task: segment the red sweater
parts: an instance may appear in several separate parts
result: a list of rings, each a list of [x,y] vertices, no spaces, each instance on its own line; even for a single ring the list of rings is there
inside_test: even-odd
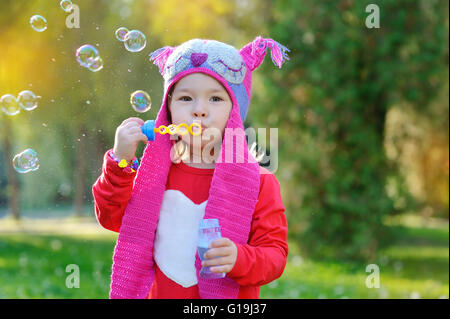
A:
[[[260,166],[260,192],[253,216],[249,238],[247,244],[236,244],[238,251],[236,263],[231,271],[226,275],[240,285],[238,299],[254,299],[259,298],[259,286],[266,284],[280,277],[285,267],[288,253],[287,236],[287,224],[284,207],[282,202],[279,183],[274,175],[264,168]],[[115,232],[119,232],[124,211],[131,196],[134,179],[137,173],[126,173],[110,158],[108,150],[104,158],[102,173],[93,186],[93,194],[95,202],[95,211],[98,222],[105,228]],[[182,162],[171,166],[165,190],[178,190],[197,205],[207,200],[214,169],[203,169],[191,167]],[[200,298],[197,285],[186,288],[166,277],[155,262],[155,279],[147,298],[159,298],[196,299]]]

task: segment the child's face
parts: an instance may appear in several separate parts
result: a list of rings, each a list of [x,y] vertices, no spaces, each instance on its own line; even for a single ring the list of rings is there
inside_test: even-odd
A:
[[[220,143],[232,108],[232,101],[226,90],[221,83],[212,77],[201,73],[194,73],[184,77],[176,83],[169,104],[169,111],[170,109],[173,124],[178,125],[182,123],[189,125],[199,120],[203,128],[201,144],[202,147],[213,139],[213,144]],[[191,146],[193,138],[185,135],[180,137]],[[221,135],[220,140],[218,137],[204,138],[212,134],[213,130]],[[201,138],[201,136],[195,136],[194,138]]]

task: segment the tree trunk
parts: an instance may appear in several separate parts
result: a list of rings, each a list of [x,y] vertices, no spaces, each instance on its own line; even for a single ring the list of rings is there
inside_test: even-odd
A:
[[[12,162],[13,156],[11,146],[11,141],[10,141],[12,134],[8,119],[3,123],[4,128],[2,133],[3,137],[2,147],[4,152],[4,162],[6,163],[8,184],[7,183],[8,208],[10,215],[16,220],[20,220],[20,194],[19,181],[17,173],[14,169]]]
[[[77,140],[76,149],[75,172],[75,190],[74,201],[75,217],[81,217],[84,211],[85,195],[85,185],[84,181],[85,175],[87,155],[85,151],[86,147],[85,143],[86,143],[85,139],[83,135],[85,132],[84,126],[79,129],[79,137]]]

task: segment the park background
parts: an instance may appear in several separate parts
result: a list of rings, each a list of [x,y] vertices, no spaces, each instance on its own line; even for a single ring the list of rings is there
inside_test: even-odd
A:
[[[192,38],[216,39],[240,48],[259,35],[276,40],[290,49],[290,60],[279,69],[273,65],[268,54],[263,64],[254,74],[252,101],[245,127],[278,128],[278,168],[274,174],[280,183],[288,220],[290,253],[284,275],[261,289],[261,298],[449,298],[449,173],[448,0],[350,0],[328,1],[298,0],[195,0],[119,0],[73,1],[80,9],[80,29],[66,27],[67,14],[59,6],[59,0],[2,0],[0,15],[0,94],[16,94],[27,89],[42,97],[37,109],[12,116],[0,113],[0,298],[108,298],[113,248],[118,235],[101,228],[95,220],[91,188],[100,173],[103,153],[113,146],[115,128],[127,117],[155,118],[161,102],[163,83],[157,67],[150,62],[147,54],[166,45],[175,46]],[[141,30],[147,37],[147,47],[139,53],[129,53],[113,34],[120,26]],[[80,67],[75,58],[75,50],[83,44],[92,44],[98,48],[105,64],[101,71],[94,73]],[[12,167],[12,157],[27,148],[33,148],[39,154],[40,170],[19,175]],[[136,113],[129,104],[130,93],[139,89],[149,92],[153,102],[152,110],[144,114]],[[380,8],[380,28],[366,28],[366,6],[373,3]],[[71,264],[80,266],[80,288],[66,288],[66,267]],[[376,264],[380,272],[380,288],[368,288],[366,266]],[[37,13],[48,20],[48,29],[40,34],[30,27],[29,18]],[[262,151],[271,149],[268,142],[259,146]]]

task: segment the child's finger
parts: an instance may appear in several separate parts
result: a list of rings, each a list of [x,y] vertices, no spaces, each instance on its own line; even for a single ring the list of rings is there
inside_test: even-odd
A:
[[[215,266],[210,268],[210,271],[216,273],[228,273],[232,270],[233,266],[232,264],[226,264],[228,265]]]
[[[140,128],[142,127],[138,122],[134,121],[130,121],[122,125],[123,128],[134,128],[132,127]]]
[[[142,133],[139,133],[140,139],[142,141],[145,143],[149,142],[148,141],[148,137]]]
[[[130,134],[142,133],[142,131],[141,127],[136,126],[132,126],[128,128]]]
[[[231,240],[227,238],[220,238],[218,239],[213,241],[210,245],[211,248],[215,248],[219,247],[230,246],[231,244]]]
[[[204,256],[206,259],[210,259],[218,257],[223,257],[228,256],[232,254],[232,248],[230,247],[220,247],[218,248],[212,248],[207,251],[204,255]]]
[[[146,135],[145,135],[141,132],[136,132],[131,135],[137,139],[137,140],[142,141],[145,143],[149,142],[148,141],[148,139]]]
[[[211,259],[207,259],[203,261],[202,262],[202,266],[206,267],[215,266],[219,266],[223,265],[230,264],[232,263],[231,258],[227,256],[228,257],[220,257]]]
[[[120,124],[123,126],[128,123],[131,122],[136,122],[141,125],[142,125],[146,122],[140,118],[136,117],[131,117],[126,119]]]

